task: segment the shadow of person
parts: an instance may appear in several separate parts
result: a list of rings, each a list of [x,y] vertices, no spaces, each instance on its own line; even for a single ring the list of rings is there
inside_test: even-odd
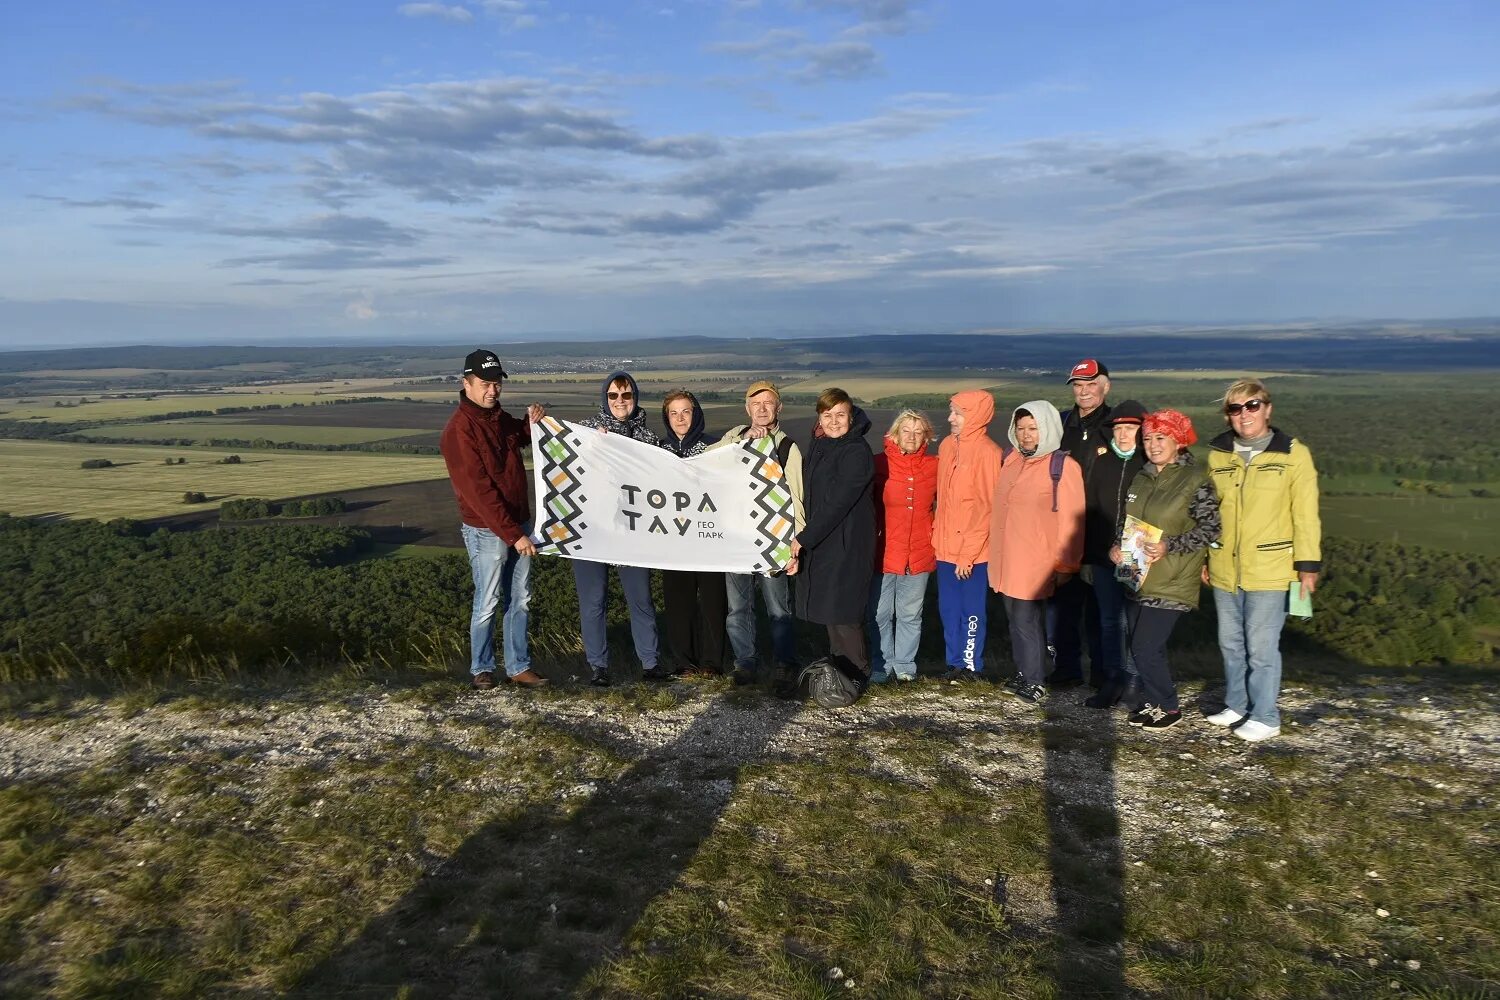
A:
[[[290,992],[296,997],[552,997],[572,994],[616,953],[648,905],[677,881],[733,796],[740,768],[757,760],[801,707],[796,703],[721,695],[708,703],[677,738],[644,754],[616,780],[600,783],[585,805],[569,811],[565,802],[531,806],[480,828],[391,908],[370,921],[356,937],[311,970]]]
[[[1125,913],[1123,849],[1115,777],[1117,727],[1125,725],[1117,710],[1103,711],[1048,702],[1043,725],[1044,792],[1049,838],[1048,856],[1057,926],[1054,975],[1060,997],[1125,996],[1124,955]]]

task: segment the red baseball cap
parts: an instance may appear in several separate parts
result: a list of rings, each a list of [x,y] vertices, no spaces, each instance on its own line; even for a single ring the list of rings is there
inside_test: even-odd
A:
[[[1073,366],[1066,381],[1069,385],[1075,381],[1091,381],[1101,376],[1109,377],[1109,371],[1107,367],[1095,359],[1084,359]]]

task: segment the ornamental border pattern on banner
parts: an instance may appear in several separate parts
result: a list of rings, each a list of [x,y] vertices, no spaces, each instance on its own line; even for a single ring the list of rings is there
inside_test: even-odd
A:
[[[756,572],[772,572],[784,570],[791,556],[790,545],[782,537],[794,523],[794,511],[790,489],[785,480],[785,471],[777,460],[771,436],[767,435],[753,441],[745,441],[746,449],[752,453],[741,460],[746,464],[756,463],[750,470],[755,481],[749,488],[758,490],[755,500],[758,511],[751,512],[763,541],[761,562],[756,562]]]
[[[581,533],[588,525],[581,520],[583,513],[581,505],[586,499],[579,491],[582,487],[580,476],[584,470],[580,465],[575,471],[572,467],[579,457],[579,443],[575,437],[570,444],[568,432],[562,423],[551,417],[545,417],[533,427],[542,431],[538,449],[549,461],[541,473],[554,491],[546,500],[546,519],[536,532],[545,539],[541,549],[563,555],[571,555],[581,550]]]

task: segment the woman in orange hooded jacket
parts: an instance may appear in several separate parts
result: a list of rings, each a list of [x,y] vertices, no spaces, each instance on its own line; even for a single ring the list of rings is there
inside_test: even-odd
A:
[[[1079,571],[1083,556],[1085,503],[1081,466],[1061,449],[1062,421],[1052,403],[1037,399],[1015,408],[1007,433],[1013,448],[1006,453],[995,487],[989,537],[988,581],[992,589],[1001,594],[1009,623],[1012,652],[1017,672],[1006,685],[1006,691],[1036,705],[1045,698],[1046,630],[1046,601],[1057,587]]]
[[[939,445],[937,503],[934,519],[933,542],[937,564],[938,606],[943,629],[949,681],[974,679],[983,669],[983,653],[986,634],[986,585],[991,507],[1001,462],[1001,448],[986,434],[994,412],[994,399],[984,390],[968,390],[951,396],[949,422],[952,433]]]

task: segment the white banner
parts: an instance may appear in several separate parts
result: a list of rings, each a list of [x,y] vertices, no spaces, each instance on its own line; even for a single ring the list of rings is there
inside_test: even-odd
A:
[[[791,494],[769,438],[712,450],[684,460],[665,449],[547,416],[532,427],[537,523],[533,538],[542,554],[662,569],[737,572],[784,570],[794,530]]]

